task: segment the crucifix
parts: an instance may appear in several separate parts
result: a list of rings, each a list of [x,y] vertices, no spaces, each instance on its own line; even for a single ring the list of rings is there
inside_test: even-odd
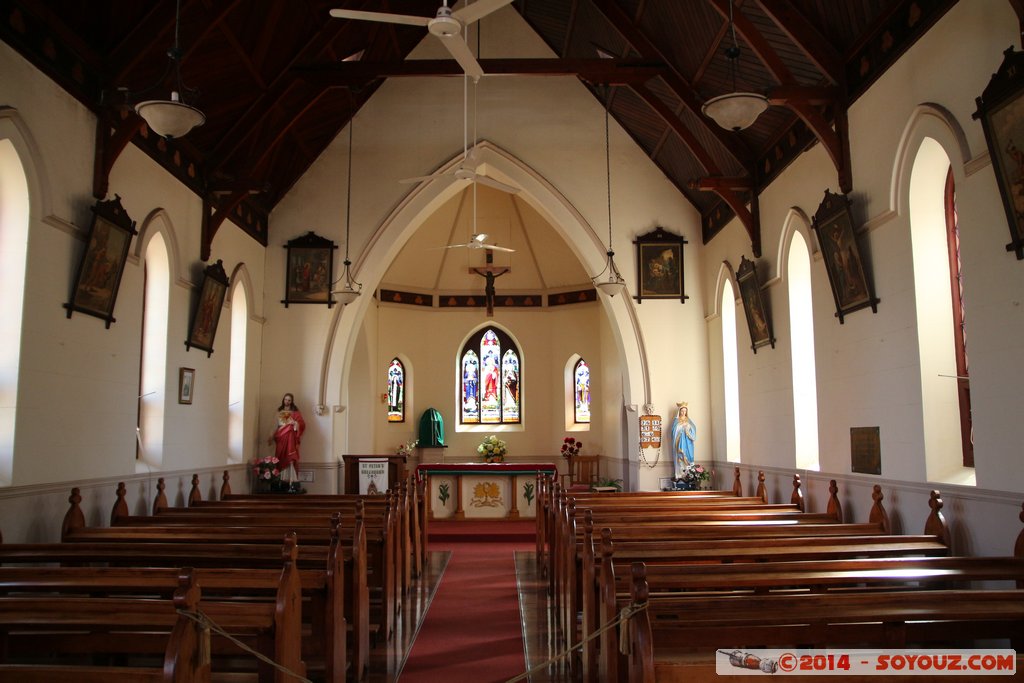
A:
[[[485,270],[478,268],[471,268],[470,273],[482,276],[486,279],[485,290],[486,308],[488,317],[493,317],[494,298],[496,293],[494,283],[495,279],[500,276],[507,273],[511,270],[508,266],[497,272],[493,272],[492,268],[493,260],[493,252],[488,248],[486,256],[487,265]]]

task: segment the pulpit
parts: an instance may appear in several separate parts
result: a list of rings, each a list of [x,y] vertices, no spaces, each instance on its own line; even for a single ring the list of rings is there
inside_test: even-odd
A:
[[[387,466],[389,487],[393,487],[396,483],[405,479],[408,474],[408,455],[366,455],[344,454],[342,458],[344,463],[344,494],[360,494],[359,477],[359,464],[363,461],[374,461],[387,460]]]

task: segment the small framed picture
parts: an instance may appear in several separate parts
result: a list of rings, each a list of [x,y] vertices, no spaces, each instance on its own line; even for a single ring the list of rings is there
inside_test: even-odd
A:
[[[92,207],[93,217],[75,279],[70,302],[64,304],[69,319],[76,310],[105,320],[107,329],[115,321],[113,310],[128,254],[132,236],[136,235],[135,222],[130,219],[121,204],[120,197],[115,195],[113,200],[99,202]]]
[[[775,340],[772,330],[771,320],[764,302],[754,263],[743,256],[736,276],[750,335],[752,349],[756,355],[758,347],[769,345],[773,348]]]
[[[193,316],[188,338],[185,344],[187,349],[196,348],[207,351],[208,357],[212,354],[214,340],[229,282],[221,260],[209,266],[204,271],[204,278],[197,305]]]
[[[179,391],[178,404],[192,404],[195,385],[195,370],[191,368],[185,368],[183,367],[179,369]]]
[[[640,303],[645,299],[678,299],[685,304],[684,275],[683,246],[688,242],[684,237],[669,233],[659,226],[654,231],[637,237],[634,243],[637,248],[637,294],[633,297]]]
[[[311,231],[304,236],[289,241],[285,246],[287,254],[286,293],[282,303],[287,307],[291,304],[327,304],[329,308],[335,303],[331,292],[334,252],[337,248],[333,241],[319,236]]]
[[[826,190],[824,198],[814,216],[812,226],[816,234],[836,305],[836,315],[842,325],[845,315],[854,311],[869,307],[876,313],[879,301],[874,295],[870,282],[867,276],[855,233],[849,199],[846,195],[836,194]]]
[[[981,120],[1010,231],[1010,243],[1006,245],[1006,250],[1014,252],[1017,259],[1024,259],[1024,96],[1024,52],[1015,51],[1012,46],[1004,51],[1003,62],[986,87],[981,97],[976,98],[977,110],[972,117]]]

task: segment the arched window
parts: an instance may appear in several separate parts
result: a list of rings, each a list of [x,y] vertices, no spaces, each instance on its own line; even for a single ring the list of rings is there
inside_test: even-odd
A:
[[[575,364],[573,369],[574,423],[579,424],[589,424],[591,416],[590,409],[590,368],[586,361],[581,358]]]
[[[246,460],[244,449],[246,389],[245,379],[247,352],[247,331],[248,315],[245,286],[244,281],[239,281],[235,286],[231,298],[231,309],[228,424],[229,462],[238,463]]]
[[[721,295],[721,310],[723,364],[723,382],[725,410],[726,444],[726,461],[731,462],[741,462],[740,435],[739,384],[736,319],[736,295],[731,280],[724,279]]]
[[[960,237],[955,198],[955,185],[952,167],[947,173],[944,198],[953,316],[953,337],[956,368],[957,395],[959,408],[964,467],[974,467],[973,432],[969,380],[969,370],[966,340],[965,315],[963,296],[963,283],[961,271],[960,244]]]
[[[397,357],[392,359],[387,370],[387,386],[388,422],[405,422],[405,369],[401,361]]]
[[[3,138],[0,142],[0,285],[4,294],[0,299],[0,325],[5,343],[0,344],[0,484],[7,485],[12,481],[18,384],[27,245],[29,222],[29,204],[28,181],[18,153],[11,141]]]
[[[165,394],[167,390],[166,367],[170,281],[169,254],[164,240],[159,232],[152,236],[146,248],[144,258],[144,282],[142,343],[140,383],[139,388],[137,470],[144,471],[151,467],[158,467],[162,464],[164,432]]]
[[[795,467],[814,471],[820,469],[820,460],[818,448],[818,424],[816,374],[810,256],[806,241],[800,232],[793,230],[787,264],[793,393]]]
[[[467,341],[460,355],[460,395],[461,399],[460,420],[461,424],[517,424],[521,422],[522,389],[523,383],[521,356],[510,336],[496,327],[487,327]]]

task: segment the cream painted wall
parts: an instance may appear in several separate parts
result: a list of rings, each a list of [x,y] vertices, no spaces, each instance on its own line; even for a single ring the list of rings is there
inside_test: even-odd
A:
[[[628,376],[623,390],[624,355],[612,366],[621,372],[614,380],[619,391],[603,394],[601,416],[621,423],[624,405],[651,403],[660,414],[669,415],[676,401],[689,400],[695,420],[710,420],[702,283],[699,215],[613,121],[611,133],[614,245],[621,270],[634,290],[633,237],[661,226],[688,239],[685,262],[688,303],[655,300],[628,307],[614,301],[615,322],[611,329],[629,340],[601,348],[605,364],[639,346],[645,354],[646,378]],[[509,154],[552,191],[549,196],[522,192],[518,195],[551,221],[550,197],[562,197],[589,230],[576,235],[568,225],[552,222],[592,276],[604,266],[607,235],[607,197],[604,157],[604,119],[602,107],[576,78],[502,78],[483,79],[476,94],[480,135]],[[365,293],[372,290],[418,224],[391,225],[390,221],[417,193],[396,180],[431,172],[462,152],[462,78],[390,79],[356,115],[354,134],[350,253]],[[374,360],[378,368],[392,356],[373,359],[363,353],[367,308],[365,300],[353,305],[339,316],[320,307],[282,307],[268,298],[261,415],[272,411],[281,392],[291,386],[306,403],[314,402],[323,371],[312,368],[323,361],[332,316],[338,317],[336,338],[329,350],[326,404],[344,406],[350,417],[333,419],[334,426],[368,416],[358,403],[368,401],[379,414],[379,370],[370,388],[362,386],[362,360]],[[344,252],[345,181],[348,135],[344,130],[277,208],[272,217],[267,277],[269,292],[282,288],[285,242],[310,230],[335,241]],[[501,12],[501,30],[484,28],[484,55],[551,56],[515,12]],[[334,460],[340,452],[351,452],[363,436],[339,434],[325,417],[310,427],[303,445],[303,459]],[[527,432],[514,438],[512,448],[551,449],[556,436],[563,433],[561,406],[544,405],[545,416],[534,402]],[[417,381],[416,414],[437,401],[450,429],[454,388],[449,381],[437,397],[422,394],[423,382]],[[628,459],[646,488],[654,488],[671,467],[668,457],[653,471],[638,467],[636,454]],[[378,452],[392,452],[402,439],[378,427],[371,447]],[[294,372],[273,361],[289,348]],[[711,441],[698,446],[698,458],[711,458]],[[527,339],[538,333],[529,322],[521,325]],[[365,259],[368,249],[383,255],[378,263]],[[396,327],[382,310],[381,328]],[[627,438],[615,450],[635,452]],[[432,312],[431,316],[446,321],[448,313]],[[551,325],[552,315],[543,315],[541,325]],[[562,358],[553,371],[560,378]],[[388,339],[381,331],[379,345]]]
[[[915,290],[907,199],[910,169],[922,138],[936,138],[954,162],[962,240],[975,429],[977,488],[941,485],[960,511],[970,514],[971,500],[986,496],[984,489],[1023,492],[1024,480],[1015,425],[1022,406],[1020,362],[1024,324],[1019,293],[1024,290],[1024,267],[1003,249],[1008,232],[980,124],[971,119],[975,101],[1002,60],[1002,50],[1019,42],[1016,18],[1006,3],[959,3],[849,110],[854,180],[854,214],[880,303],[876,315],[865,309],[848,315],[840,326],[815,240],[812,268],[822,476],[850,477],[850,426],[880,426],[883,468],[879,482],[887,487],[926,480],[920,367],[914,298],[929,295]],[[783,227],[796,216],[812,216],[827,189],[838,191],[835,168],[819,144],[803,155],[759,196],[764,255],[757,263],[771,304],[777,347],[750,353],[745,328],[739,332],[743,461],[784,469],[794,467],[787,295],[781,265],[784,261]],[[704,264],[738,263],[741,255],[751,256],[749,240],[735,221],[705,247]],[[716,272],[704,273],[705,306],[712,311]],[[707,327],[712,346],[720,343],[720,324],[716,319]],[[1015,513],[1004,511],[1003,537],[1014,531]],[[715,440],[725,439],[720,409],[716,410]],[[720,377],[721,361],[713,356],[711,375]],[[719,379],[714,379],[716,407],[721,405]],[[974,545],[993,548],[994,536]]]

